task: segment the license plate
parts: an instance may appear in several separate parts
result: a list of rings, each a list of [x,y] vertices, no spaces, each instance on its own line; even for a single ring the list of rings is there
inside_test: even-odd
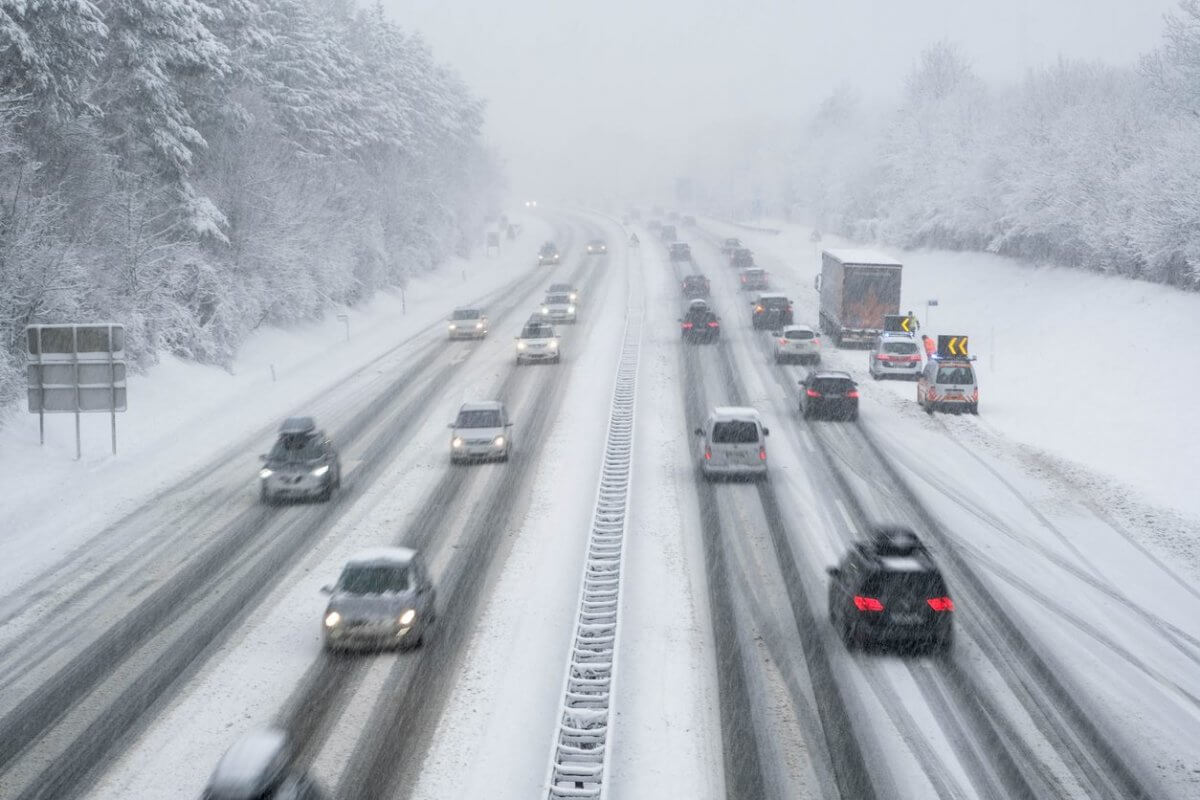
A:
[[[891,621],[897,624],[908,625],[920,623],[923,619],[920,613],[893,613],[891,616]]]

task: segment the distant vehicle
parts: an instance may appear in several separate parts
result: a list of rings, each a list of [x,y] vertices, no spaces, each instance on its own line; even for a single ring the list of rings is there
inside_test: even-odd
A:
[[[571,303],[578,305],[579,299],[579,295],[578,291],[572,284],[566,283],[553,283],[548,287],[547,294],[567,294]]]
[[[897,376],[916,379],[921,375],[922,350],[911,334],[883,332],[873,341],[869,353],[869,372],[875,380],[890,376]]]
[[[669,245],[669,254],[671,262],[690,262],[692,259],[690,245],[684,242],[674,242]]]
[[[917,402],[929,415],[936,411],[965,411],[972,414],[978,414],[979,400],[979,390],[972,360],[963,358],[943,358],[936,355],[929,360],[917,380]]]
[[[329,796],[318,784],[294,764],[295,755],[285,732],[277,729],[265,729],[248,733],[237,740],[221,758],[202,795],[202,800],[328,800]]]
[[[695,217],[690,215],[686,215],[682,217],[681,224],[686,227],[692,227],[696,226],[697,222]]]
[[[542,307],[542,314],[548,321],[559,323],[569,323],[574,324],[577,320],[575,304],[570,299],[570,295],[566,293],[555,293],[546,295]]]
[[[822,274],[816,278],[815,285],[820,293],[820,329],[831,336],[837,346],[847,343],[869,343],[884,330],[884,316],[898,314],[900,305],[902,264],[886,255],[864,250],[824,250],[822,256]]]
[[[379,547],[359,553],[346,563],[336,583],[323,589],[330,597],[323,620],[324,644],[327,650],[356,648],[383,649],[420,646],[436,620],[435,590],[423,560],[415,550],[401,547]]]
[[[754,266],[755,263],[753,253],[750,249],[743,247],[739,247],[734,249],[730,255],[730,265],[737,268],[748,268]]]
[[[759,267],[740,268],[739,273],[740,290],[757,290],[764,291],[770,289],[766,271]]]
[[[777,330],[794,323],[792,303],[785,295],[778,293],[761,293],[755,301],[750,304],[754,307],[752,318],[752,324],[755,329],[762,329]]]
[[[557,265],[560,261],[560,254],[556,246],[553,242],[545,242],[539,250],[538,259],[538,265],[543,266],[548,264]]]
[[[602,255],[607,254],[607,244],[602,240],[598,239],[594,239],[587,242],[586,249],[589,255]]]
[[[559,339],[552,325],[542,322],[535,322],[531,320],[522,330],[521,334],[516,339],[516,361],[517,365],[533,361],[549,361],[558,364],[561,360],[561,354],[559,346]]]
[[[805,419],[820,418],[854,421],[858,420],[859,402],[859,393],[857,385],[847,372],[829,370],[821,371],[813,370],[800,381],[799,412]]]
[[[684,296],[690,298],[706,298],[710,296],[710,282],[704,275],[692,274],[684,277],[682,284],[682,288]]]
[[[341,485],[342,470],[338,452],[325,432],[317,429],[313,417],[289,417],[281,424],[276,442],[268,454],[261,456],[263,464],[259,472],[261,502],[270,504],[282,499],[299,499],[314,498],[324,501],[329,500],[333,491]]]
[[[663,225],[659,232],[660,237],[663,241],[668,243],[676,241],[678,237],[677,231],[674,225],[666,224],[668,225]]]
[[[660,232],[663,226],[662,222],[658,219],[650,219],[647,224],[648,229],[653,232]]]
[[[735,237],[725,238],[721,246],[721,251],[725,256],[731,256],[735,250],[743,246],[741,240]]]
[[[447,426],[451,429],[450,456],[452,463],[472,460],[495,459],[507,462],[512,448],[511,423],[505,405],[497,400],[462,404],[455,421]]]
[[[789,361],[809,362],[815,364],[820,363],[820,339],[811,327],[804,325],[790,325],[772,333],[775,341],[774,346],[774,357],[776,363],[783,363]]]
[[[876,526],[867,541],[856,543],[837,566],[826,569],[830,577],[828,607],[832,625],[848,648],[880,643],[897,643],[929,646],[945,652],[952,646],[954,605],[940,571],[930,554],[913,532],[905,528]]]
[[[537,200],[526,200],[525,203],[525,207],[530,208],[537,207]]]
[[[769,433],[756,409],[743,407],[716,407],[701,426],[694,433],[700,438],[699,461],[703,477],[708,480],[718,476],[763,479],[767,474],[767,455],[764,440]]]
[[[489,333],[488,318],[480,308],[456,308],[451,314],[448,325],[448,338],[452,339],[469,338],[485,338]]]
[[[670,211],[667,215],[667,219],[672,222],[678,222],[680,218],[679,212],[674,211]]]
[[[691,302],[680,321],[682,338],[685,343],[695,344],[716,342],[720,336],[720,319],[703,300],[697,299]]]

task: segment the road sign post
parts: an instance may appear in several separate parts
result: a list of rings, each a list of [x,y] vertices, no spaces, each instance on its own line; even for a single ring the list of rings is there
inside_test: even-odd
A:
[[[44,446],[45,413],[73,413],[75,417],[76,459],[81,459],[81,414],[88,412],[108,412],[110,417],[112,453],[116,454],[116,412],[126,410],[126,363],[124,359],[124,327],[118,323],[31,325],[26,328],[28,349],[27,388],[29,410],[39,415],[39,439]]]
[[[938,306],[939,303],[937,298],[932,298],[927,300],[926,307],[925,328],[930,329],[931,308]]]

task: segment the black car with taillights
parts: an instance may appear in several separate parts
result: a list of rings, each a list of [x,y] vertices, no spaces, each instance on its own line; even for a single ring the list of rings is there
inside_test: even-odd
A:
[[[799,412],[805,419],[820,418],[854,421],[858,419],[859,401],[859,393],[857,385],[847,372],[828,370],[812,370],[800,381]]]
[[[684,316],[679,321],[681,325],[681,335],[684,342],[694,344],[716,342],[720,336],[720,319],[703,300],[693,300],[687,309]]]
[[[752,315],[752,324],[755,329],[777,330],[794,323],[792,303],[787,296],[777,293],[763,293],[751,304],[754,308]]]
[[[943,577],[932,556],[917,536],[910,529],[896,526],[875,526],[868,539],[854,544],[838,566],[826,569],[830,577],[828,603],[831,623],[849,649],[871,645],[902,645],[926,647],[945,652],[952,646],[954,605]]]

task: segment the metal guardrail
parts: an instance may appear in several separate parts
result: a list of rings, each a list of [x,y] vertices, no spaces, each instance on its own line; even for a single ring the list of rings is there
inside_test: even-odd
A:
[[[606,797],[612,697],[616,687],[620,616],[620,597],[626,524],[629,509],[634,439],[634,417],[643,310],[631,307],[626,323],[609,420],[605,450],[584,567],[572,646],[569,654],[559,720],[553,744],[546,795],[549,800],[570,800]]]

